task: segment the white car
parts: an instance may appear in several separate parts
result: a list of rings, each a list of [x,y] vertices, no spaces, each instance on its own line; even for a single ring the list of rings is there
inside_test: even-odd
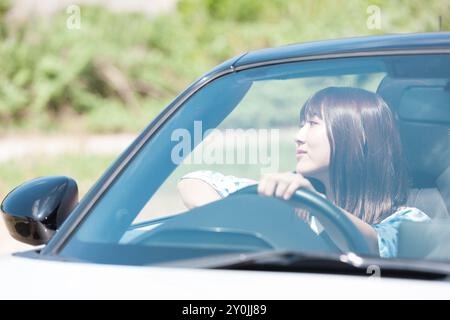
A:
[[[119,157],[79,202],[76,181],[64,176],[39,178],[22,184],[5,196],[1,208],[10,234],[17,240],[37,246],[35,250],[0,257],[0,299],[46,298],[196,299],[450,299],[450,247],[450,33],[418,34],[367,37],[299,44],[250,52],[226,61],[195,82],[169,104]],[[375,92],[385,100],[398,126],[412,184],[406,205],[420,209],[430,217],[430,222],[401,222],[395,242],[395,256],[387,258],[372,248],[354,222],[329,200],[310,190],[300,187],[289,201],[258,194],[256,185],[236,187],[240,177],[257,180],[263,172],[288,171],[295,167],[293,134],[298,128],[298,109],[315,91],[332,86],[350,86]],[[180,179],[199,170],[220,178],[231,193],[222,199],[188,209],[177,188]],[[300,207],[314,217],[323,230],[319,232],[297,214]],[[336,235],[345,244],[344,249],[334,241]]]

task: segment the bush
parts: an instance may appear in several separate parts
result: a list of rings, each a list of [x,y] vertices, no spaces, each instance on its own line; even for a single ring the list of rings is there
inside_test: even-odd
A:
[[[386,0],[337,2],[333,0],[316,1],[248,0],[244,1],[226,0],[179,0],[176,12],[151,19],[140,13],[114,13],[98,7],[81,7],[81,29],[70,30],[66,28],[67,13],[62,12],[47,20],[31,20],[23,24],[6,24],[4,17],[10,5],[10,1],[0,0],[0,97],[0,118],[3,130],[20,125],[25,127],[42,126],[52,128],[59,125],[54,120],[66,115],[82,117],[87,128],[94,131],[114,131],[133,130],[132,119],[142,119],[142,115],[155,114],[171,99],[191,82],[215,65],[233,56],[250,50],[303,41],[388,32],[425,31],[437,30],[439,15],[443,15],[444,28],[450,17],[445,14],[450,11],[450,0],[423,2],[402,1],[395,3]],[[366,26],[367,8],[369,4],[377,4],[382,9],[383,30],[368,30]],[[111,112],[118,117],[101,117],[102,112]]]

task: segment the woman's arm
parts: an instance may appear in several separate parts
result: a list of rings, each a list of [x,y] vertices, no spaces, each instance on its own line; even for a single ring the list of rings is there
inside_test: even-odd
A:
[[[378,243],[378,237],[377,233],[373,227],[354,215],[348,212],[341,208],[340,208],[347,217],[353,222],[356,227],[363,235],[366,239],[368,243],[368,244],[372,250],[372,252],[379,252]]]
[[[240,189],[251,184],[257,183],[257,181],[250,179],[237,177],[229,175],[225,175],[219,172],[207,170],[200,170],[191,172],[182,177],[177,186],[181,197],[184,203],[189,209],[207,204],[214,201],[219,200]]]
[[[183,202],[188,209],[204,205],[211,202],[221,199],[221,197],[217,191],[213,187],[207,183],[199,179],[191,178],[187,178],[180,180],[177,186],[178,192],[179,192]]]

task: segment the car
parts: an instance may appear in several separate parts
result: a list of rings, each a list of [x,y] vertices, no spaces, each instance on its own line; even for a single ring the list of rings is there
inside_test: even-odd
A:
[[[35,250],[14,253],[1,258],[0,298],[40,298],[247,299],[399,298],[408,299],[450,298],[449,276],[450,272],[450,32],[361,37],[295,44],[245,53],[222,63],[196,81],[174,99],[135,139],[79,201],[76,180],[65,176],[40,177],[24,183],[10,192],[2,202],[1,208],[9,233],[17,240],[36,246]],[[426,223],[403,222],[398,231],[397,256],[390,258],[380,257],[350,219],[326,197],[305,188],[299,188],[290,200],[260,195],[255,184],[249,184],[216,201],[189,208],[181,199],[178,186],[179,180],[194,172],[207,172],[220,178],[241,177],[257,180],[264,173],[292,170],[295,166],[293,136],[298,129],[299,107],[315,92],[329,86],[351,86],[378,93],[389,107],[398,126],[412,185],[407,204],[426,213],[432,219]],[[325,233],[315,233],[296,213],[295,208],[302,208],[335,231],[346,245],[344,249]]]

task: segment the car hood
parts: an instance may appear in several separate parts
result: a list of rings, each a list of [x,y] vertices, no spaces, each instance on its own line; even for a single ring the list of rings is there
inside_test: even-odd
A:
[[[278,272],[217,270],[159,267],[146,267],[107,265],[41,260],[9,255],[0,258],[0,284],[0,299],[387,299],[450,299],[450,284],[446,281],[427,281],[400,279],[389,279],[355,276]]]

